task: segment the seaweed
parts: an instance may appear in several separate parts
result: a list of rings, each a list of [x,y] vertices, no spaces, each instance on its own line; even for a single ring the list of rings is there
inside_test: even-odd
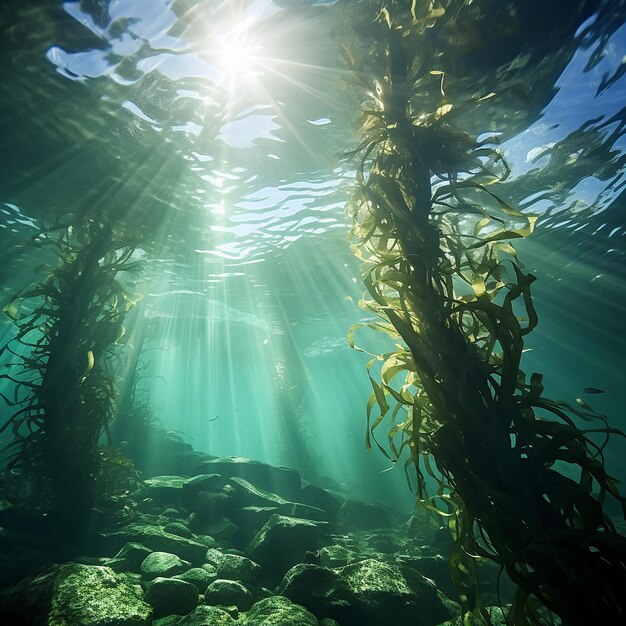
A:
[[[2,451],[7,467],[30,484],[29,506],[38,510],[47,521],[47,531],[53,533],[69,547],[80,550],[95,505],[110,504],[122,495],[134,475],[132,467],[123,459],[100,444],[116,412],[116,380],[114,372],[119,344],[125,332],[123,321],[133,301],[120,279],[121,274],[138,271],[133,244],[114,232],[110,224],[88,218],[73,225],[57,226],[39,232],[32,242],[33,249],[52,256],[52,263],[42,266],[43,279],[19,293],[4,310],[15,324],[15,334],[0,348],[0,355],[11,360],[1,379],[12,386],[12,395],[1,395],[12,411],[0,431],[10,430],[13,438]]]
[[[367,447],[375,445],[393,462],[403,461],[409,482],[415,480],[418,501],[447,520],[455,541],[451,559],[452,576],[464,610],[490,619],[479,597],[476,563],[487,558],[504,568],[518,589],[507,620],[514,625],[540,624],[552,611],[566,624],[583,624],[626,615],[626,542],[602,507],[606,498],[615,499],[626,516],[626,502],[604,466],[603,451],[610,435],[625,436],[586,403],[577,407],[545,398],[541,373],[525,374],[521,367],[526,337],[539,322],[530,290],[535,277],[523,270],[510,240],[531,236],[538,219],[509,205],[492,189],[510,173],[493,136],[479,140],[462,130],[463,114],[479,105],[484,108],[497,94],[490,93],[459,102],[451,97],[432,42],[433,29],[454,29],[470,2],[445,0],[437,2],[386,3],[373,20],[349,11],[347,19],[354,35],[344,38],[344,59],[367,97],[357,127],[361,143],[346,157],[358,159],[355,188],[347,206],[353,218],[352,248],[361,261],[366,292],[360,306],[375,317],[350,329],[348,339],[354,348],[357,328],[366,326],[391,336],[397,348],[372,358],[367,367],[373,390],[367,406]],[[388,424],[387,442],[381,443],[376,437],[382,424]],[[569,477],[558,470],[563,464],[575,470]],[[433,494],[428,488],[429,480],[439,486]]]

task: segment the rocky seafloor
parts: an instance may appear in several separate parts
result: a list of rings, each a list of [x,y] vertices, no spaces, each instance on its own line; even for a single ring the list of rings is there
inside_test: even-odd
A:
[[[99,529],[84,556],[66,563],[40,563],[40,569],[33,571],[32,564],[37,562],[37,547],[29,549],[28,534],[17,528],[0,528],[0,623],[58,626],[325,626],[429,626],[461,624],[460,609],[454,598],[449,569],[450,536],[427,515],[401,516],[377,504],[366,503],[303,481],[297,471],[241,458],[216,458],[193,451],[189,446],[170,438],[167,449],[156,455],[157,461],[142,465],[146,477],[131,497],[121,520]],[[494,624],[504,622],[496,597],[497,568],[484,566],[484,598],[495,606],[489,609]]]

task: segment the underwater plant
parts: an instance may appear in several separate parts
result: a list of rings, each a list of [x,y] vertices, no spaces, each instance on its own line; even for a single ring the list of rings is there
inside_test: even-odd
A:
[[[46,530],[53,533],[71,549],[81,549],[94,504],[117,498],[133,474],[129,463],[99,444],[116,412],[116,382],[114,372],[118,349],[125,332],[123,321],[133,302],[120,276],[138,270],[138,262],[133,258],[135,246],[123,237],[117,235],[111,225],[90,218],[70,226],[59,226],[40,232],[32,241],[36,248],[52,256],[52,262],[43,266],[46,277],[23,291],[3,310],[15,324],[16,332],[0,350],[0,355],[9,356],[6,373],[0,374],[1,380],[13,386],[12,393],[1,396],[12,411],[0,430],[10,429],[13,438],[2,453],[7,467],[27,480],[31,488],[29,504],[48,519]]]
[[[376,317],[349,330],[349,342],[355,348],[355,331],[364,325],[391,337],[397,347],[382,355],[374,355],[367,367],[373,390],[367,406],[367,446],[374,444],[394,463],[404,461],[405,471],[415,470],[417,500],[446,519],[455,540],[451,560],[452,576],[464,609],[490,621],[478,594],[476,563],[482,557],[502,567],[518,588],[507,621],[515,625],[540,624],[550,610],[566,624],[586,624],[626,615],[626,542],[602,507],[606,498],[616,501],[626,516],[626,502],[604,465],[603,452],[610,434],[624,436],[585,403],[576,407],[544,397],[541,373],[525,374],[521,368],[526,337],[538,322],[530,291],[536,277],[523,271],[510,240],[531,235],[537,218],[510,207],[493,189],[510,174],[493,136],[478,140],[462,129],[463,115],[479,106],[484,107],[497,95],[491,92],[459,103],[450,95],[433,41],[435,30],[447,28],[449,41],[471,2],[450,0],[414,2],[388,2],[376,13],[348,11],[344,58],[367,97],[358,122],[360,144],[348,157],[358,157],[357,182],[347,207],[353,218],[352,247],[361,262],[366,293],[360,305]],[[388,423],[387,445],[375,439],[380,425]],[[429,483],[439,485],[433,494]]]

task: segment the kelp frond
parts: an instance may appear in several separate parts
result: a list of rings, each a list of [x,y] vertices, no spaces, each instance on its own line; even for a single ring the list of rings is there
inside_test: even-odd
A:
[[[521,369],[525,338],[538,324],[530,288],[536,277],[523,271],[511,241],[531,235],[538,219],[505,203],[492,189],[510,173],[493,137],[479,141],[459,128],[465,112],[494,98],[494,93],[456,104],[447,94],[445,77],[429,44],[428,31],[462,17],[464,2],[414,2],[405,10],[390,2],[364,31],[362,22],[344,56],[366,91],[367,102],[358,122],[359,146],[348,157],[358,158],[357,183],[348,205],[353,220],[352,239],[354,252],[361,260],[366,293],[360,305],[382,321],[365,324],[390,336],[398,348],[370,360],[368,371],[373,390],[367,408],[367,446],[374,442],[387,457],[415,470],[418,500],[447,520],[454,537],[451,570],[464,609],[487,616],[477,592],[476,557],[488,558],[503,567],[519,589],[508,622],[519,625],[542,623],[540,606],[551,610],[567,624],[581,624],[626,614],[626,542],[601,506],[606,496],[615,499],[626,511],[626,502],[605,469],[596,434],[624,436],[588,407],[576,408],[544,398],[541,374],[526,375]],[[562,474],[558,469],[563,463],[578,469],[576,479]],[[383,424],[389,425],[386,443],[375,437]],[[434,494],[427,491],[428,476],[440,487]],[[598,423],[588,430],[579,427],[580,419]],[[354,329],[348,339],[354,345]]]

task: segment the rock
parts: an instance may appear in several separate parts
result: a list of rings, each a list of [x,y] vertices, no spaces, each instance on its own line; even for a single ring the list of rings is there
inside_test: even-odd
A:
[[[278,513],[284,515],[304,519],[319,521],[328,521],[328,514],[323,510],[316,507],[301,503],[287,502],[279,507]]]
[[[162,527],[149,524],[141,524],[137,523],[127,525],[116,531],[102,534],[99,541],[100,547],[105,551],[115,552],[128,542],[136,542],[144,545],[152,550],[172,553],[194,564],[201,564],[205,558],[207,547],[201,543],[166,532]]]
[[[339,511],[344,499],[338,495],[330,492],[317,486],[309,484],[302,488],[300,501],[309,505],[326,511],[328,520],[332,522],[338,521],[339,517]]]
[[[368,547],[377,552],[386,554],[395,553],[406,549],[407,540],[399,537],[396,530],[379,530],[377,533],[369,535],[367,538],[367,543]]]
[[[259,488],[267,490],[289,500],[299,500],[301,481],[299,473],[295,470],[283,467],[271,465],[239,457],[229,457],[209,460],[200,464],[194,474],[205,473],[216,473],[225,478],[241,477]]]
[[[245,586],[238,582],[230,580],[216,579],[208,587],[204,595],[205,602],[210,605],[221,605],[225,606],[234,605],[240,610],[245,611],[252,605],[253,597],[251,593]]]
[[[151,552],[144,560],[141,564],[140,569],[143,575],[149,580],[159,577],[169,577],[183,572],[190,568],[190,563],[173,554],[164,552]]]
[[[165,532],[189,539],[195,539],[194,535],[188,527],[183,524],[179,522],[173,522],[165,525],[163,529]]]
[[[192,508],[195,497],[200,491],[211,492],[215,492],[219,490],[223,480],[219,474],[200,474],[188,479],[183,486],[183,501],[188,507]]]
[[[300,562],[307,551],[316,551],[318,547],[318,529],[315,523],[274,514],[257,534],[247,547],[246,553],[249,558],[261,565],[263,577],[269,581],[278,581],[289,568]]]
[[[133,542],[129,542],[123,546],[113,558],[117,562],[117,566],[127,571],[139,572],[141,564],[144,560],[152,551],[141,543]]]
[[[433,515],[428,512],[420,510],[412,514],[407,521],[405,525],[407,537],[416,539],[425,544],[432,543],[433,536],[438,527],[432,516]]]
[[[153,608],[155,617],[159,617],[173,614],[184,615],[191,612],[198,604],[199,598],[199,594],[198,590],[194,584],[179,579],[158,577],[148,585],[144,598]]]
[[[341,506],[339,512],[339,521],[342,526],[349,529],[359,529],[366,530],[391,527],[391,523],[388,512],[380,506],[353,500],[346,500]]]
[[[257,563],[245,557],[231,554],[224,554],[222,559],[217,569],[217,578],[224,579],[234,580],[248,584],[256,584],[260,578],[261,568]]]
[[[187,481],[189,477],[177,476],[156,476],[151,478],[146,479],[144,483],[147,489],[147,495],[159,504],[165,504],[169,506],[177,504],[181,502],[183,491],[183,486]]]
[[[450,565],[449,560],[444,558],[440,555],[428,556],[409,556],[399,555],[397,558],[397,563],[411,567],[424,576],[431,579],[436,583],[438,588],[442,590],[446,593],[455,594],[450,571]]]
[[[181,514],[179,510],[173,507],[167,507],[161,511],[160,516],[161,517],[167,518],[176,519],[181,517]]]
[[[204,569],[212,578],[214,581],[217,577],[217,567],[211,563],[206,563],[201,566],[201,569]]]
[[[271,515],[278,512],[278,507],[272,507],[244,506],[233,510],[230,517],[240,530],[234,539],[245,546],[250,541],[269,519]]]
[[[208,548],[205,559],[207,563],[212,564],[216,569],[220,565],[225,556],[220,550],[213,548]]]
[[[223,516],[216,518],[209,523],[203,525],[203,531],[207,534],[216,539],[222,541],[230,541],[238,532],[238,528],[228,517]]]
[[[285,575],[279,591],[295,602],[307,608],[318,617],[329,617],[336,620],[343,626],[377,626],[388,622],[391,615],[395,626],[433,626],[453,616],[441,600],[433,583],[410,568],[393,566],[371,559],[334,569],[308,564],[297,565]]]
[[[172,624],[161,623],[162,619],[154,622],[154,626],[236,626],[237,622],[225,611],[217,607],[212,606],[200,605],[190,613],[183,617],[176,617],[176,622]]]
[[[41,624],[59,626],[147,626],[152,623],[152,608],[142,600],[136,589],[125,581],[125,577],[115,573],[108,567],[69,563],[63,565],[53,566],[35,577],[28,579],[6,592],[0,604],[0,622],[4,624]]]
[[[204,594],[208,586],[212,582],[218,577],[214,567],[212,572],[204,568],[192,568],[181,574],[173,576],[173,578],[182,580],[194,584],[198,590],[200,594]]]
[[[443,525],[434,532],[431,544],[434,549],[447,554],[451,551],[453,544],[452,534],[448,528]]]
[[[201,523],[223,516],[229,512],[231,505],[231,498],[223,492],[215,492],[199,491],[195,496],[192,509],[193,508],[197,515],[198,519]]]
[[[357,559],[355,554],[347,548],[338,544],[331,544],[333,545],[322,547],[318,554],[320,565],[331,568],[341,567]]]
[[[246,623],[256,626],[317,626],[318,622],[314,615],[303,607],[293,603],[287,598],[283,596],[274,596],[256,602],[246,613]]]
[[[486,626],[486,621],[471,614],[469,614],[465,619],[460,615],[451,620],[442,623],[440,626]],[[506,615],[500,607],[490,606],[485,608],[490,616],[491,626],[505,626],[506,622]]]
[[[239,477],[235,477],[230,479],[228,484],[233,488],[234,492],[233,499],[238,507],[250,506],[271,507],[279,507],[288,504],[288,501],[277,495],[256,486],[247,480]]]

